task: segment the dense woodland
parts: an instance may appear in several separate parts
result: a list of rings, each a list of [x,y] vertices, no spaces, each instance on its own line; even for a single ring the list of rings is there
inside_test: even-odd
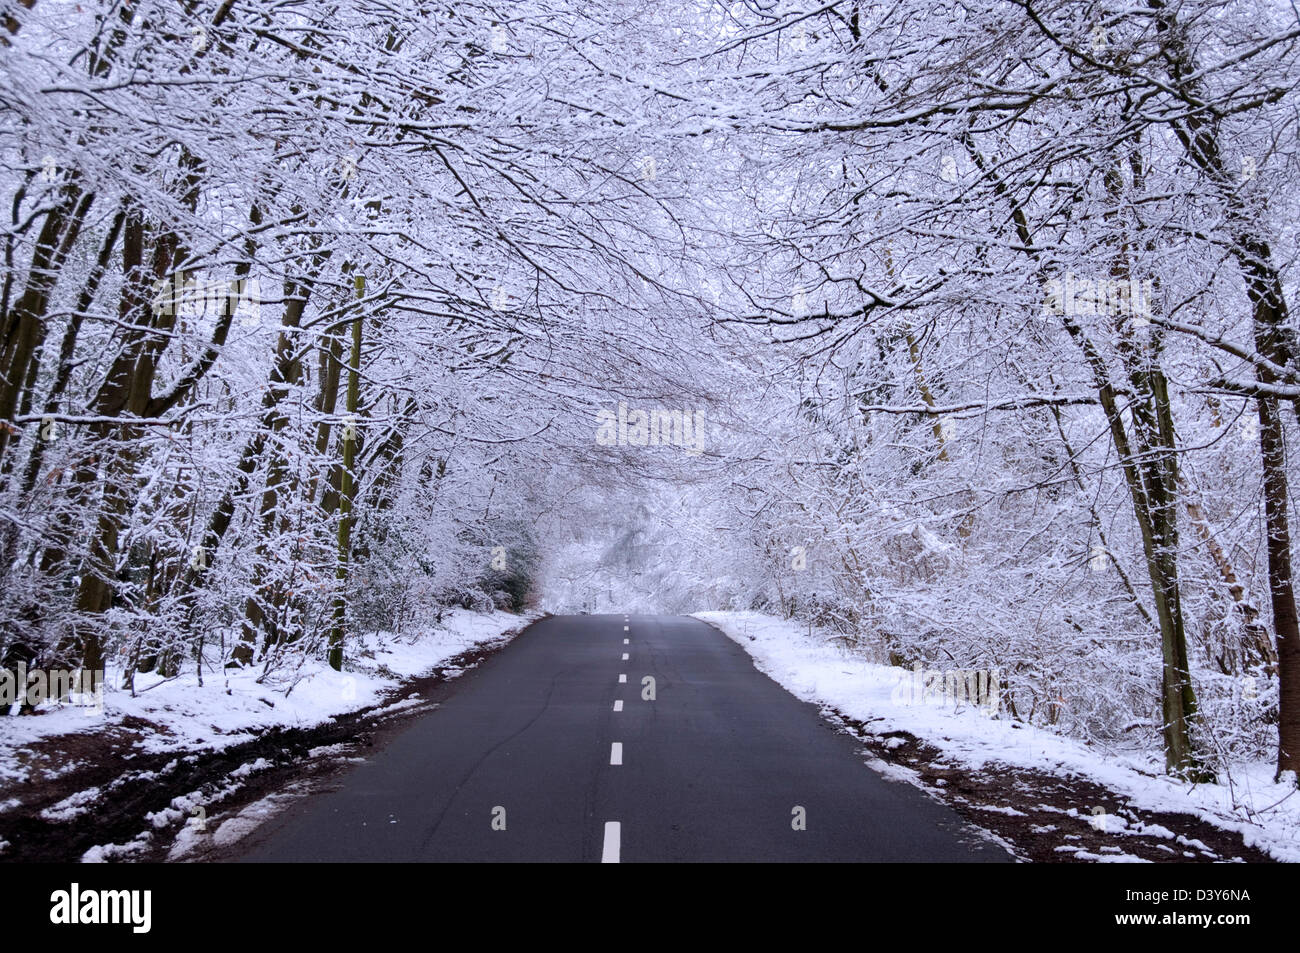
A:
[[[356,632],[428,625],[444,606],[682,611],[740,607],[808,621],[882,661],[1000,670],[1002,717],[1162,752],[1172,774],[1214,777],[1238,759],[1276,756],[1280,773],[1300,760],[1300,650],[1292,567],[1300,374],[1294,315],[1300,172],[1300,17],[1275,0],[744,2],[321,0],[5,0],[0,6],[0,138],[4,227],[0,326],[0,651],[4,663],[108,669],[120,691],[139,673],[287,665],[307,652],[345,668]],[[694,432],[639,430],[680,410]],[[598,439],[620,404],[629,424],[618,440]]]

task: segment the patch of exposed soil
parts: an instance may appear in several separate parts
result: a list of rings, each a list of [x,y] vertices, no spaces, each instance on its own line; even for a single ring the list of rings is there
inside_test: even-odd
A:
[[[976,768],[947,761],[942,752],[905,731],[882,731],[831,708],[822,713],[829,722],[857,738],[874,757],[912,772],[919,783],[976,826],[994,834],[1012,846],[1018,859],[1035,862],[1099,862],[1128,856],[1161,863],[1177,862],[1198,863],[1233,861],[1272,863],[1274,858],[1255,847],[1246,846],[1240,834],[1222,829],[1194,815],[1147,810],[1134,805],[1129,799],[1088,779],[1074,774],[1060,775],[1004,764]]]

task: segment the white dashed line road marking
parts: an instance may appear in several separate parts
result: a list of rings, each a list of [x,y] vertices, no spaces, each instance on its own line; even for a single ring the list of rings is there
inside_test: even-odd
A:
[[[629,654],[627,653],[623,653],[622,656],[622,660],[625,661],[629,660]]]
[[[622,765],[623,761],[623,748],[622,743],[615,742],[611,744],[610,764],[615,766]]]
[[[623,640],[623,644],[628,645],[630,640],[628,638],[624,638]]]
[[[606,822],[601,863],[620,863],[620,856],[621,826],[619,822]]]
[[[630,631],[629,626],[625,625],[624,627],[624,631]]]
[[[619,684],[625,684],[627,680],[626,674],[619,674]]]
[[[613,704],[613,711],[619,712],[623,710],[623,700],[616,700]]]

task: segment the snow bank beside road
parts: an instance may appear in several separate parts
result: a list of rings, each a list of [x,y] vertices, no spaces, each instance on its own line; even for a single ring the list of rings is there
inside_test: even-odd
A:
[[[511,629],[520,629],[536,617],[497,612],[484,614],[459,609],[446,611],[443,623],[404,634],[370,633],[351,643],[343,672],[334,672],[322,659],[312,658],[264,674],[262,665],[227,673],[218,666],[215,651],[204,666],[202,686],[191,658],[179,675],[171,679],[137,674],[134,694],[118,688],[123,678],[120,666],[108,668],[102,713],[91,708],[45,705],[36,715],[0,718],[0,788],[25,780],[30,762],[17,756],[20,748],[56,735],[110,730],[128,718],[133,729],[142,727],[136,719],[149,723],[139,750],[150,751],[223,747],[248,740],[265,728],[287,726],[302,727],[321,723],[332,716],[373,705],[404,680],[431,672],[446,660],[478,644],[495,640]]]
[[[1109,751],[993,715],[979,703],[942,703],[941,699],[926,700],[915,689],[913,673],[894,667],[871,663],[808,631],[803,624],[752,612],[698,612],[693,616],[715,626],[739,644],[753,657],[756,667],[801,699],[833,708],[853,719],[869,723],[876,734],[904,731],[939,749],[948,758],[976,768],[1002,763],[1059,775],[1073,774],[1089,778],[1148,810],[1192,814],[1224,829],[1241,834],[1246,844],[1256,846],[1282,861],[1300,862],[1300,795],[1292,796],[1294,788],[1272,783],[1273,766],[1264,762],[1234,765],[1225,783],[1191,786],[1166,777],[1159,758],[1134,751]],[[891,775],[900,772],[896,766],[888,766]]]

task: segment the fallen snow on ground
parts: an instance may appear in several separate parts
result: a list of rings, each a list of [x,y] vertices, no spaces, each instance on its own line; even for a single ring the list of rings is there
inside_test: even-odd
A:
[[[1078,774],[1129,798],[1145,810],[1190,813],[1227,830],[1239,832],[1245,841],[1283,861],[1300,862],[1300,795],[1293,796],[1295,788],[1273,783],[1274,765],[1262,762],[1235,765],[1221,784],[1191,786],[1168,777],[1156,755],[1124,750],[1107,750],[993,715],[979,704],[941,704],[939,699],[918,701],[911,671],[869,662],[798,623],[752,612],[700,612],[693,615],[723,631],[753,657],[756,667],[803,700],[833,707],[853,719],[871,722],[873,732],[906,731],[942,751],[949,758],[977,768],[992,763],[1005,763],[1056,774]],[[893,777],[909,773],[898,767],[885,765]],[[1123,857],[1089,858],[1115,862]]]
[[[458,609],[445,612],[442,623],[400,635],[384,632],[367,634],[352,644],[342,672],[335,672],[321,659],[310,659],[266,672],[261,665],[229,673],[217,667],[215,657],[206,661],[201,685],[192,659],[175,678],[136,674],[134,693],[121,689],[122,670],[108,667],[102,711],[73,705],[45,705],[36,715],[0,718],[0,789],[26,779],[28,770],[19,754],[23,747],[55,735],[110,730],[129,717],[147,721],[155,727],[146,733],[139,750],[216,749],[249,740],[265,728],[280,726],[308,727],[335,715],[373,705],[405,679],[426,674],[457,654],[526,624],[532,617],[499,612],[479,613]],[[81,805],[67,802],[57,808],[74,813]]]

